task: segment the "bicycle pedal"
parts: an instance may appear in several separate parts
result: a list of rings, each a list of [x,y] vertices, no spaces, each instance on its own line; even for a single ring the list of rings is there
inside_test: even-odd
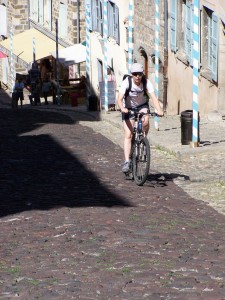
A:
[[[133,174],[131,172],[127,172],[126,174],[125,172],[125,179],[128,180],[133,180]]]

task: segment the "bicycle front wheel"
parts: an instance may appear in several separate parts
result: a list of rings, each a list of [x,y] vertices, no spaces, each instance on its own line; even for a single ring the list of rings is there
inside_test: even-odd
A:
[[[139,142],[135,141],[135,145],[132,157],[133,169],[133,174],[136,184],[140,186],[144,184],[146,180],[149,173],[150,163],[150,146],[147,137],[143,137]]]

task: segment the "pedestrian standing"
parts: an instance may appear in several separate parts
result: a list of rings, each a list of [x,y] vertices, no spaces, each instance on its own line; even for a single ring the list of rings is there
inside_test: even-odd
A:
[[[20,100],[21,106],[22,109],[22,101],[24,100],[24,96],[23,91],[24,87],[25,87],[21,77],[19,77],[17,82],[15,84],[14,90],[15,96],[16,106],[18,105],[18,101]]]
[[[37,79],[33,90],[34,104],[36,107],[38,103],[40,105],[41,105],[40,96],[41,86],[40,81],[41,80]]]

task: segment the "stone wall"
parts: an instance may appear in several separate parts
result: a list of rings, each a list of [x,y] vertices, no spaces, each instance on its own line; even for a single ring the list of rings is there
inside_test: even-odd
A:
[[[67,7],[67,15],[68,35],[64,41],[70,44],[76,44],[80,42],[84,42],[86,35],[85,10],[85,0],[61,0]],[[10,38],[10,33],[13,23],[13,35],[15,35],[25,31],[29,29],[29,1],[25,0],[4,0],[4,4],[6,5],[8,13],[8,38]],[[52,0],[52,34],[55,35],[55,20],[59,18],[59,5],[60,1],[56,0]],[[26,70],[17,63],[15,63],[16,72],[22,72]],[[83,75],[85,73],[85,64],[82,64],[80,69]],[[2,68],[0,68],[0,82],[2,77]],[[50,31],[46,27],[40,26],[43,30]],[[78,14],[78,2],[79,4],[79,17]],[[78,29],[78,18],[80,25]],[[78,30],[80,30],[80,34],[78,34]]]
[[[28,29],[28,11],[27,0],[8,0],[7,6],[8,10],[8,28],[9,32],[10,32],[12,24],[13,24],[13,35],[15,35],[24,31]]]
[[[65,0],[64,2],[67,6],[68,35],[65,41],[74,44],[84,41],[86,32],[85,25],[86,27],[85,18],[85,0]],[[29,9],[27,0],[9,0],[4,2],[8,9],[8,27],[9,33],[13,22],[13,35],[23,32],[29,28],[29,24],[28,20],[29,16]],[[52,25],[53,23],[52,33],[55,34],[55,20],[59,18],[59,1],[53,0],[52,3]],[[78,29],[78,7],[77,3],[79,3],[79,23],[80,25]],[[78,30],[80,30],[80,35],[78,34]]]
[[[68,35],[66,41],[71,43],[72,44],[76,44],[85,40],[85,28],[86,24],[85,23],[84,4],[85,0],[76,1],[78,0],[74,0],[70,1],[64,1],[65,5],[67,2],[67,15]],[[59,18],[59,1],[53,1],[52,8],[52,13],[53,27],[55,31],[55,20]],[[78,29],[78,7],[79,9],[79,20],[80,28]],[[80,30],[80,39],[77,31]],[[77,4],[77,3],[79,2],[79,8]]]
[[[154,81],[154,77],[155,67],[154,63],[155,49],[155,11],[156,9],[155,4],[155,0],[146,0],[140,1],[134,0],[134,59],[138,62],[142,63],[147,66],[146,72],[151,80]],[[164,1],[159,1],[159,56],[160,60],[159,81],[159,97],[162,101],[163,95],[163,76],[164,54]],[[146,58],[144,58],[143,53],[146,53]],[[147,62],[145,61],[147,57]]]

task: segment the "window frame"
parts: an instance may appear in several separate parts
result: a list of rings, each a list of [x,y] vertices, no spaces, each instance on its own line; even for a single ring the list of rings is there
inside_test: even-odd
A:
[[[7,21],[8,13],[8,9],[2,2],[0,5],[0,12],[1,22],[0,35],[5,36],[3,37],[7,37],[8,35],[8,25],[7,27],[8,23]]]
[[[171,0],[170,5],[170,45],[171,51],[176,53],[178,49],[177,44],[177,21],[178,23],[177,16],[177,0]]]
[[[215,13],[213,12],[211,18],[208,18],[208,25],[209,23],[208,30],[208,66],[212,74],[212,79],[215,81],[217,81],[218,64],[218,32],[219,34],[218,25],[218,20],[219,20]]]
[[[119,40],[120,36],[119,33],[119,9],[117,5],[112,1],[108,1],[107,4],[107,9],[108,29],[108,37],[115,39],[116,43],[119,44]],[[104,14],[103,9],[104,11],[103,3],[104,5],[103,0],[92,0],[91,3],[92,12],[91,17],[91,22],[92,26],[90,30],[98,32],[103,38],[104,17]]]
[[[39,7],[38,3],[39,4],[37,0],[31,0],[30,3],[30,17],[37,23],[38,23],[39,15],[38,17],[39,12],[38,7]]]
[[[193,22],[194,16],[193,18],[194,12],[193,13],[194,8],[193,3],[192,3],[188,0],[187,0],[185,5],[184,8],[185,12],[184,19],[184,48],[186,55],[188,64],[189,63],[192,67],[193,63],[193,49],[194,37],[193,26]]]
[[[193,22],[194,16],[194,6],[191,0],[177,0],[177,7],[176,26],[176,49],[171,49],[172,52],[176,53],[176,58],[183,62],[185,64],[193,67],[193,57],[194,35],[194,26]],[[201,59],[201,11],[199,8],[199,62],[202,60]],[[199,69],[202,64],[199,63]],[[171,41],[170,39],[170,44],[174,44]],[[172,0],[172,1],[176,1],[176,0]],[[171,30],[171,24],[170,27]]]
[[[44,18],[44,23],[46,27],[50,30],[52,30],[52,0],[44,0],[44,13],[45,11]]]
[[[67,37],[68,33],[67,18],[67,5],[64,3],[60,1],[59,6],[59,11],[58,28],[58,33],[59,37],[63,39]]]
[[[202,31],[203,29],[202,40],[202,51],[204,55],[202,59],[202,64],[201,75],[204,77],[208,80],[214,83],[218,82],[218,62],[219,40],[219,18],[215,13],[215,12],[204,6],[203,7],[203,26]]]
[[[108,23],[108,36],[116,40],[117,44],[119,44],[119,9],[117,5],[113,2],[112,1],[108,1],[107,5]]]

